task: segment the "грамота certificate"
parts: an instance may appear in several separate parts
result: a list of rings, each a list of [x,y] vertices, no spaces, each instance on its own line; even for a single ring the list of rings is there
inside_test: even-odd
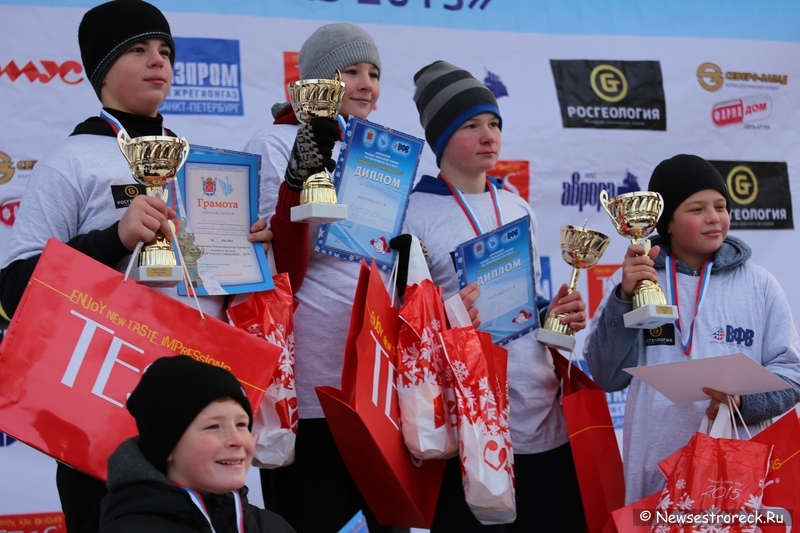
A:
[[[535,292],[535,275],[532,256],[532,245],[530,233],[530,216],[527,215],[455,247],[455,252],[459,284],[462,288],[475,280],[479,283],[480,295],[474,305],[478,308],[481,324],[478,329],[491,333],[493,342],[501,346],[538,328],[539,323]]]
[[[334,178],[339,202],[348,206],[348,219],[322,226],[315,250],[352,261],[374,258],[379,267],[384,270],[391,270],[397,253],[389,248],[389,240],[400,233],[424,142],[424,140],[351,116],[345,134],[345,145],[337,162]]]
[[[265,290],[274,288],[266,257],[261,243],[251,243],[247,240],[252,224],[258,219],[258,200],[260,161],[259,155],[196,146],[192,146],[186,162],[178,174],[177,180],[184,211],[178,215],[187,217],[189,231],[195,235],[195,244],[203,248],[203,253],[197,261],[202,284],[196,288],[199,295],[220,294],[235,294]],[[185,289],[181,283],[178,291],[185,295]]]

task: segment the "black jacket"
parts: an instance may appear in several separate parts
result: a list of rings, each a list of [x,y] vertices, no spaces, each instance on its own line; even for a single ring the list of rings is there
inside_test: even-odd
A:
[[[138,438],[132,438],[122,443],[109,458],[109,473],[108,486],[110,493],[103,499],[100,523],[100,533],[183,533],[212,532],[208,522],[186,492],[176,486],[144,457],[138,445]],[[243,487],[240,491],[245,512],[245,533],[295,533],[294,529],[280,516],[247,503],[247,487]],[[233,494],[204,497],[216,533],[237,533]]]

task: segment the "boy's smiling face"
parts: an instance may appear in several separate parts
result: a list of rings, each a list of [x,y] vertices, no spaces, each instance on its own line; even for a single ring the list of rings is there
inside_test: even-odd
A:
[[[371,113],[380,95],[380,74],[377,68],[372,63],[361,62],[342,69],[341,74],[341,81],[345,83],[345,90],[339,112],[342,116],[348,118],[352,115],[364,119]]]
[[[249,417],[240,404],[230,397],[212,402],[199,413],[188,427],[167,459],[167,476],[174,482],[204,494],[222,494],[239,489],[245,485],[246,474],[252,461],[254,452],[254,441],[248,427]]]
[[[730,217],[726,207],[726,199],[717,189],[705,189],[695,193],[682,202],[675,211],[668,227],[671,248],[675,256],[694,268],[699,268],[705,258],[713,254],[722,244],[730,229]]]
[[[131,45],[113,64],[106,75],[101,88],[101,100],[104,106],[126,112],[146,116],[155,116],[158,108],[168,95],[173,79],[172,67],[169,59],[171,50],[168,44],[160,39],[148,39]]]

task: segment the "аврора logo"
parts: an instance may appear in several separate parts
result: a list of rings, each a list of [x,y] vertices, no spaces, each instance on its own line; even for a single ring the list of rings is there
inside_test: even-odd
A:
[[[618,102],[626,97],[628,90],[627,79],[620,70],[610,65],[602,64],[595,67],[590,74],[590,80],[591,86],[595,93],[602,99],[608,102]]]
[[[741,205],[747,205],[753,202],[758,196],[758,181],[753,171],[745,165],[738,165],[731,170],[727,177],[727,186],[732,200]]]
[[[57,78],[69,85],[76,85],[82,82],[86,77],[80,76],[83,72],[82,66],[78,61],[70,60],[60,63],[49,60],[40,60],[41,68],[36,66],[33,61],[29,61],[20,69],[15,61],[11,60],[5,67],[0,68],[0,79],[5,75],[13,82],[16,82],[19,78],[24,76],[29,82],[33,83],[37,81],[41,83],[46,84]]]

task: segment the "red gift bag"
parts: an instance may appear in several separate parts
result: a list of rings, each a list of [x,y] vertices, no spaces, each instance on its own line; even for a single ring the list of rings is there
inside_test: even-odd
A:
[[[499,524],[513,522],[516,517],[514,485],[513,454],[508,417],[507,350],[493,344],[489,333],[476,331],[472,326],[448,330],[442,333],[442,342],[457,400],[459,451],[461,462],[462,481],[467,504],[474,515],[483,524]]]
[[[714,437],[697,432],[682,450],[676,461],[660,495],[656,510],[656,522],[651,529],[660,533],[679,533],[690,524],[721,528],[727,533],[754,533],[753,523],[760,510],[772,446],[755,442]]]
[[[753,437],[751,441],[774,446],[770,464],[770,469],[765,482],[761,511],[762,516],[770,520],[763,520],[760,525],[762,533],[783,533],[788,531],[786,524],[800,524],[800,421],[796,410],[792,409],[766,429]]]
[[[400,429],[396,383],[396,349],[399,326],[398,313],[393,307],[374,260],[370,269],[363,261],[356,291],[344,357],[341,389],[317,386],[316,391],[338,449],[362,495],[379,522],[386,525],[423,528],[431,526],[446,462],[439,460],[415,461],[405,446]]]
[[[298,418],[298,406],[295,382],[293,315],[295,306],[288,274],[282,273],[273,277],[274,289],[252,293],[246,297],[232,299],[228,307],[228,316],[235,326],[280,348],[281,353],[270,383],[263,397],[260,408],[254,415],[252,434],[255,442],[253,465],[262,468],[276,468],[290,464],[294,461]]]
[[[447,324],[440,291],[429,278],[408,286],[400,313],[401,323],[398,344],[398,375],[397,386],[401,423],[404,440],[410,452],[419,459],[449,458],[458,454],[455,416],[451,418],[448,407],[455,404],[455,393],[446,379],[445,368],[446,364],[439,334]]]
[[[624,472],[616,436],[604,392],[577,366],[572,364],[557,351],[551,348],[550,352],[558,375],[562,381],[563,391],[561,403],[569,435],[571,449],[578,479],[588,533],[601,533],[611,518],[611,512],[624,506],[625,502]]]
[[[134,419],[123,406],[147,366],[157,358],[168,355],[185,354],[201,361],[228,369],[240,380],[255,411],[258,407],[281,351],[211,316],[202,321],[197,310],[131,280],[122,284],[124,275],[51,238],[46,246],[0,347],[0,430],[80,470],[101,479],[106,478],[108,457],[122,441],[137,434]]]

